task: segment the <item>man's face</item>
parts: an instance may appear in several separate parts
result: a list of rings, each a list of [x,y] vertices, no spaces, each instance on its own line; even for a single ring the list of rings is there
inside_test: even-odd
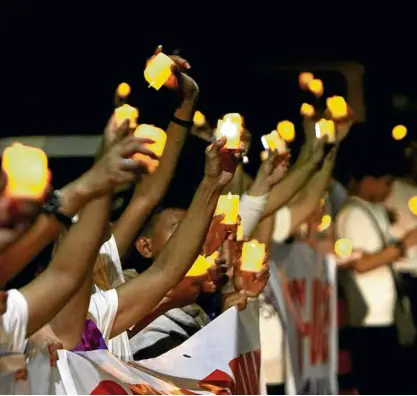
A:
[[[156,257],[161,251],[171,237],[186,214],[186,211],[181,209],[167,209],[160,213],[156,223],[151,237],[142,237],[138,239],[137,247],[140,253],[144,256],[150,258]]]
[[[372,202],[383,202],[387,199],[391,192],[394,179],[391,175],[387,175],[385,176],[376,178],[374,177],[368,177],[363,180],[364,185],[370,198],[371,198]]]

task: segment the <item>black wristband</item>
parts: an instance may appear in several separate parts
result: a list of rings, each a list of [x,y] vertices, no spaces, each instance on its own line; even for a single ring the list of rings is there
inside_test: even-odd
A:
[[[190,129],[193,125],[194,124],[193,121],[187,121],[179,119],[174,116],[173,116],[171,120],[171,122],[175,123],[185,128]]]

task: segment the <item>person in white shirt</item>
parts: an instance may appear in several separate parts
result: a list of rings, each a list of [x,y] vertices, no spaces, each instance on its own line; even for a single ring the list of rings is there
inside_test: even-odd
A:
[[[410,362],[406,361],[404,352],[398,342],[394,316],[397,297],[396,285],[391,264],[406,255],[407,249],[417,245],[417,233],[415,229],[407,233],[402,240],[393,241],[389,233],[390,223],[383,203],[392,190],[393,177],[389,173],[389,163],[383,158],[372,158],[371,162],[366,154],[356,150],[355,159],[349,168],[349,180],[344,180],[351,197],[337,217],[336,228],[337,237],[348,239],[353,250],[362,251],[362,256],[351,262],[351,268],[341,273],[345,275],[341,284],[348,308],[351,328],[351,349],[355,384],[360,394],[403,393],[409,392],[407,378]]]

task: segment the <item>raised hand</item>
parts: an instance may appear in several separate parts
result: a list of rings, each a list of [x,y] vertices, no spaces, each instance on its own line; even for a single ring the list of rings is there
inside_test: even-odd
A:
[[[227,225],[220,222],[224,219],[224,214],[214,216],[207,234],[205,242],[203,248],[203,252],[205,256],[209,256],[219,249],[224,242],[233,231],[233,229],[237,229],[237,225]]]
[[[258,297],[262,292],[266,286],[270,276],[268,262],[266,257],[265,259],[263,267],[260,272],[254,273],[240,270],[235,267],[234,274],[234,286],[237,291],[244,291],[248,297]]]
[[[172,67],[172,75],[165,84],[169,89],[177,90],[180,94],[182,100],[197,101],[199,93],[199,88],[196,82],[189,76],[184,72],[191,68],[190,64],[184,59],[176,55],[169,55],[170,59],[175,63]],[[161,44],[155,51],[154,56],[158,55],[163,49]]]

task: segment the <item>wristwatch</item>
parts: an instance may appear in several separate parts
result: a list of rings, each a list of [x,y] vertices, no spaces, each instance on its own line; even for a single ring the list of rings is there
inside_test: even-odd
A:
[[[406,256],[407,254],[407,249],[403,241],[401,240],[397,240],[393,245],[398,249],[400,253],[400,257],[402,258]]]
[[[70,227],[73,223],[71,218],[61,213],[60,211],[62,207],[62,196],[59,190],[53,190],[45,201],[42,207],[42,210],[44,214],[56,216],[54,217],[67,228],[71,228]]]

